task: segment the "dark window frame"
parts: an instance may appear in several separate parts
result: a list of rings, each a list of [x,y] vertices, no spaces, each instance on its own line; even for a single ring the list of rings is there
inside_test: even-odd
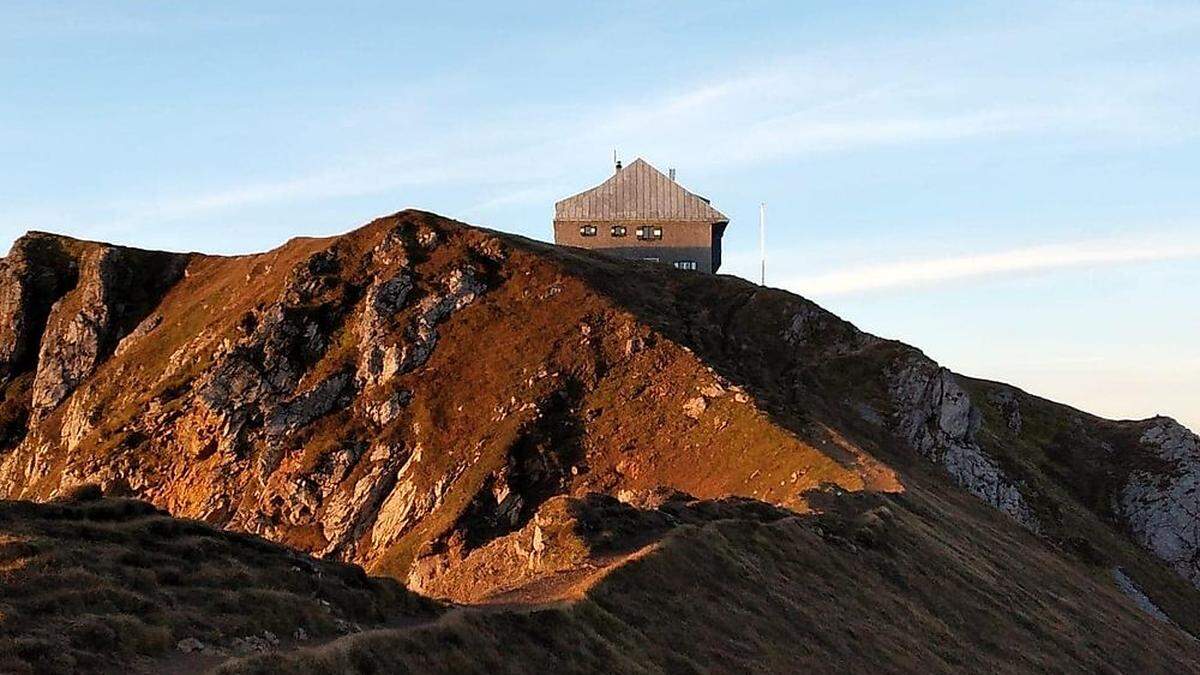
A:
[[[610,235],[613,237],[626,237],[628,233],[626,226],[622,225],[612,225],[610,229]]]
[[[598,228],[594,225],[581,225],[579,229],[580,236],[587,237],[592,237],[597,236],[598,232]]]
[[[678,269],[685,270],[698,270],[698,262],[691,260],[678,260],[673,263],[673,266]]]
[[[651,225],[642,225],[637,228],[637,239],[643,241],[660,241],[663,237],[663,229],[661,226]]]

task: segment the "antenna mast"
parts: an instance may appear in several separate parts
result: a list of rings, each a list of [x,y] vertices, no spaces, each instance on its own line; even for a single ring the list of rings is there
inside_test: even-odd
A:
[[[760,256],[761,260],[760,285],[765,286],[765,276],[766,262],[765,239],[766,207],[765,202],[760,204]]]

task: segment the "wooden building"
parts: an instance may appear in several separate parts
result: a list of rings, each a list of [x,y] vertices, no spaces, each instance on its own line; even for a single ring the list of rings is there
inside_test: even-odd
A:
[[[729,220],[705,199],[686,190],[671,178],[663,174],[642,159],[638,159],[623,169],[618,161],[615,174],[600,185],[556,203],[554,225],[555,243],[599,250],[625,258],[662,262],[679,268],[715,272],[721,264],[721,239]]]

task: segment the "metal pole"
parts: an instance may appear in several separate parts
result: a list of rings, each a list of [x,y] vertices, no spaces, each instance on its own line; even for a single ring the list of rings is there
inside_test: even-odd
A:
[[[766,203],[760,203],[760,248],[761,268],[760,285],[765,286],[766,253],[765,250],[765,232],[766,210]]]

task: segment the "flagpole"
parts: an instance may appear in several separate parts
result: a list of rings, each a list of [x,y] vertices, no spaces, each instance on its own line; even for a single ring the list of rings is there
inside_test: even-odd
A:
[[[761,262],[760,281],[760,285],[765,286],[765,273],[766,263],[765,240],[766,203],[760,203],[760,256]]]

